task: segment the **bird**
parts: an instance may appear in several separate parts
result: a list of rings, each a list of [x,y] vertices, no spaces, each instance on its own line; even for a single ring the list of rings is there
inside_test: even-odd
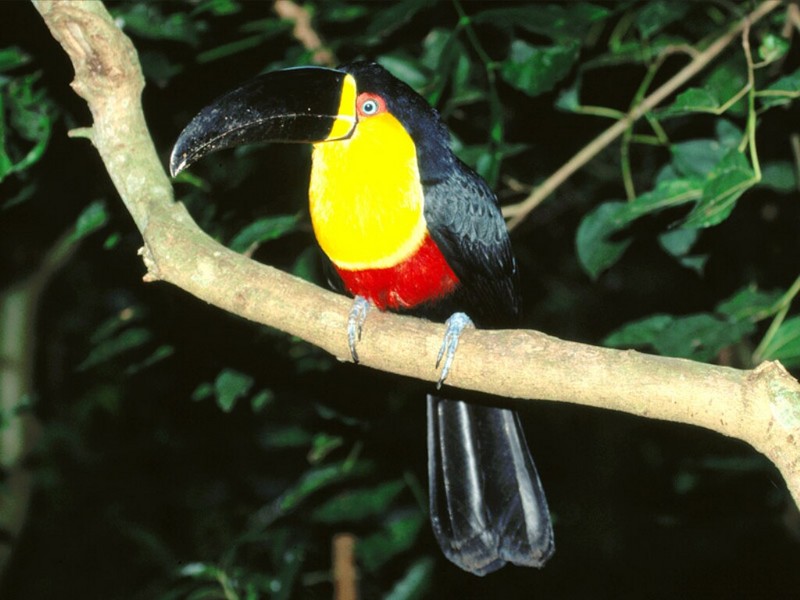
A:
[[[519,327],[522,312],[518,268],[496,196],[484,180],[456,156],[451,147],[449,131],[436,110],[423,97],[376,62],[357,61],[334,68],[311,66],[283,69],[259,75],[212,101],[189,122],[174,144],[169,167],[173,176],[213,151],[258,141],[308,143],[313,145],[308,195],[310,219],[317,242],[329,267],[331,287],[356,299],[348,320],[348,342],[355,362],[358,342],[371,307],[448,323],[440,357],[445,359],[439,384],[445,379],[462,329],[469,326],[494,329]],[[443,398],[436,392],[427,396],[429,513],[433,533],[444,555],[461,569],[482,577],[508,564],[541,567],[555,551],[553,529],[545,494],[517,414],[508,408]]]

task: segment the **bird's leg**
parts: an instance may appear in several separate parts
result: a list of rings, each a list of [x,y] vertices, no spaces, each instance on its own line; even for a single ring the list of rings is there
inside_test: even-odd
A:
[[[447,377],[449,373],[457,348],[460,336],[464,329],[469,326],[474,327],[474,324],[467,314],[462,312],[456,312],[449,317],[445,324],[447,327],[444,338],[437,357],[436,368],[438,368],[444,357],[444,361],[437,385],[437,389],[439,389]]]
[[[370,304],[365,297],[358,295],[355,298],[349,314],[347,331],[349,348],[351,353],[352,358],[355,363],[359,362],[356,346],[357,342],[361,340],[362,331]]]

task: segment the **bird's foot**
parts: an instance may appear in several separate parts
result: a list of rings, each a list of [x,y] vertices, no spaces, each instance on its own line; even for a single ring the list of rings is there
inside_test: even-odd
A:
[[[356,346],[357,342],[361,340],[362,331],[370,305],[369,301],[360,295],[355,297],[352,307],[349,314],[347,331],[349,347],[352,359],[355,363],[359,362]]]
[[[467,314],[462,312],[458,312],[451,315],[445,323],[447,327],[444,338],[437,357],[436,368],[444,361],[437,384],[437,390],[441,387],[448,375],[456,352],[460,336],[463,331],[466,327],[474,327],[474,324]]]

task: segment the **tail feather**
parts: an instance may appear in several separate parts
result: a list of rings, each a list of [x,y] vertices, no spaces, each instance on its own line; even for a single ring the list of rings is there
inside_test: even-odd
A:
[[[491,573],[509,562],[516,565],[541,567],[554,552],[554,537],[545,495],[516,414],[512,410],[489,407],[442,399],[428,395],[428,460],[431,521],[435,535],[445,555],[462,569],[480,575]]]

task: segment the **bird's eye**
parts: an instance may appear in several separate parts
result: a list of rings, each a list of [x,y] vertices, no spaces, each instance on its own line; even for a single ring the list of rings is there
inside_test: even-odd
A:
[[[385,110],[385,104],[382,98],[379,96],[372,94],[365,93],[360,96],[357,103],[359,115],[367,117],[375,115]]]
[[[369,115],[375,114],[378,110],[378,104],[374,99],[369,99],[363,103],[361,108],[363,113]]]

